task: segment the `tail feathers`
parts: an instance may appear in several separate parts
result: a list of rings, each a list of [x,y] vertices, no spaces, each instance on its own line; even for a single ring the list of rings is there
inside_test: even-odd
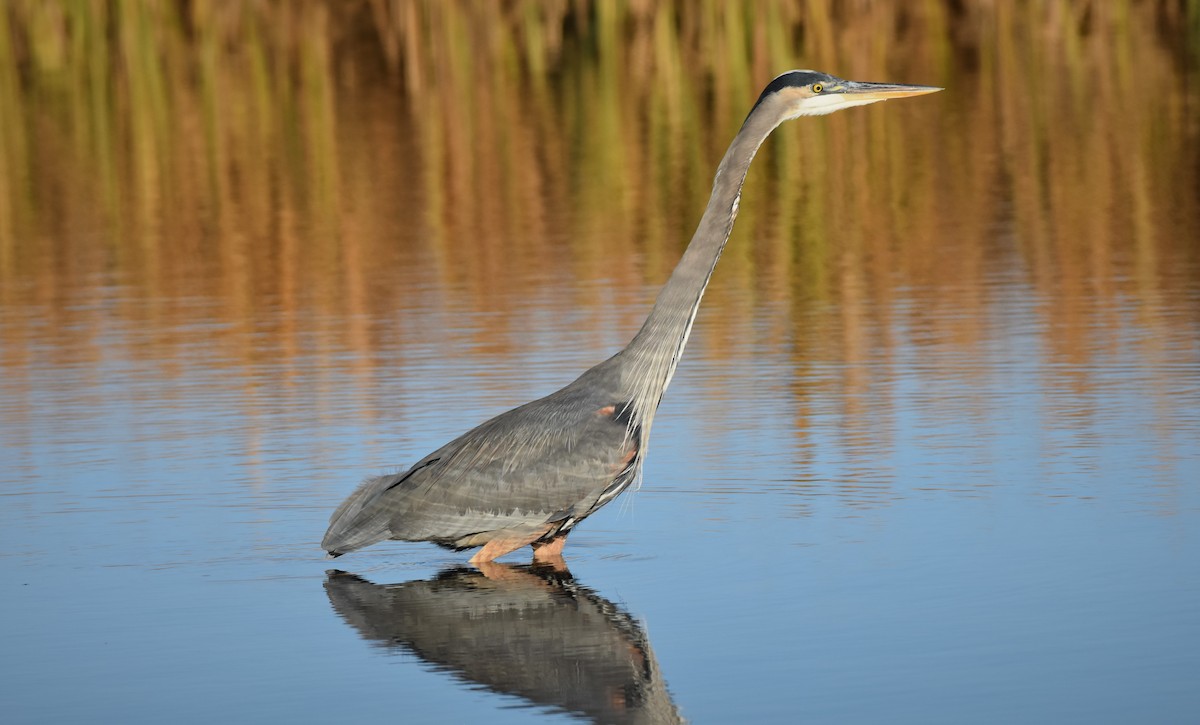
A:
[[[363,483],[337,508],[331,517],[329,527],[322,541],[322,548],[335,557],[390,538],[389,521],[390,517],[387,511],[377,504],[376,498],[387,486],[393,477],[385,476],[372,478]]]

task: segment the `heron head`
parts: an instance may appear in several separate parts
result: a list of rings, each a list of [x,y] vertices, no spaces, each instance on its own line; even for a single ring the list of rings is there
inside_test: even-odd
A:
[[[849,81],[822,72],[810,70],[792,70],[779,75],[767,85],[755,105],[755,109],[767,102],[776,103],[783,121],[802,116],[827,114],[843,109],[895,98],[926,94],[942,90],[942,88],[930,86]]]

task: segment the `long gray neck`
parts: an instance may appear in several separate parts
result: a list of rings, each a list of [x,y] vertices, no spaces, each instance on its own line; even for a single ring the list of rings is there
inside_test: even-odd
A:
[[[650,423],[686,345],[696,313],[709,280],[731,233],[738,208],[742,188],[749,166],[762,142],[783,119],[779,105],[768,99],[754,109],[731,144],[717,170],[711,196],[696,232],[642,327],[622,353],[622,386],[630,392],[635,414],[643,427],[643,436],[648,438]]]

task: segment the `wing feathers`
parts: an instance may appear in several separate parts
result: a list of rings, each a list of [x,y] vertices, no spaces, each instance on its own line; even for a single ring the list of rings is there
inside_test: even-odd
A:
[[[517,531],[591,513],[603,493],[612,494],[611,485],[637,467],[636,437],[629,437],[625,404],[582,400],[575,396],[556,395],[516,408],[488,421],[427,456],[404,473],[367,480],[334,513],[322,546],[332,553],[343,553],[388,538],[411,540],[458,541],[475,534],[503,529]]]

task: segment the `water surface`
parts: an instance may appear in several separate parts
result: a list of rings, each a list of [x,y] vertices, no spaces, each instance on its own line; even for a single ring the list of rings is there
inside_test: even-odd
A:
[[[0,572],[0,669],[8,722],[392,719],[407,722],[1191,722],[1200,712],[1200,247],[1200,125],[1187,19],[1156,15],[1154,3],[1105,3],[1084,21],[1073,3],[914,11],[876,5],[849,18],[821,3],[649,4],[616,12],[527,3],[524,16],[430,4],[393,18],[383,4],[343,13],[321,3],[191,8],[182,20],[155,4],[14,4],[0,84]],[[561,386],[629,340],[701,213],[716,162],[762,83],[790,67],[818,67],[856,78],[946,85],[946,93],[786,125],[763,148],[686,354],[658,415],[643,483],[572,533],[566,573],[527,568],[525,551],[481,572],[433,545],[387,543],[329,562],[317,546],[331,510],[365,476],[402,468],[483,419]],[[75,13],[108,13],[121,32],[94,34]]]

